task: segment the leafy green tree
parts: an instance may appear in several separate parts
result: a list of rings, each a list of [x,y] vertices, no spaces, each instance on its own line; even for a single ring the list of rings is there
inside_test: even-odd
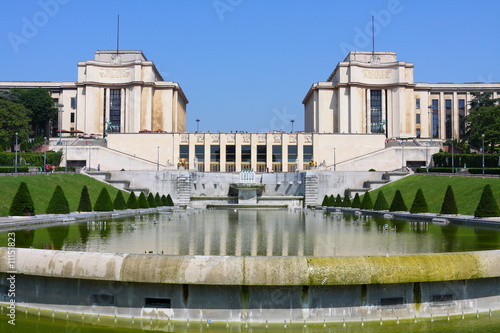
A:
[[[356,193],[352,201],[351,207],[354,208],[360,208],[361,204],[361,202],[360,197],[358,193]]]
[[[137,198],[134,192],[131,192],[127,201],[127,208],[130,209],[135,209],[139,208]]]
[[[167,196],[167,204],[168,202],[167,206],[174,206],[174,203],[169,193]]]
[[[145,192],[141,192],[138,199],[138,208],[144,208],[142,209],[149,208],[149,204],[146,195],[143,193]]]
[[[488,183],[484,188],[478,205],[475,211],[474,216],[479,217],[496,217],[500,216],[500,211],[497,203],[495,199],[490,185]]]
[[[342,206],[345,207],[351,207],[351,201],[349,195],[346,193],[343,199]]]
[[[166,196],[164,195],[161,196],[162,206],[168,206],[168,201]]]
[[[122,193],[122,191],[118,191],[115,198],[113,202],[113,205],[115,210],[123,210],[127,209],[127,203],[126,203]]]
[[[30,131],[30,118],[31,112],[22,105],[5,100],[0,99],[0,148],[2,151],[9,147],[14,148],[16,136],[15,133],[18,133],[18,143],[28,139]]]
[[[46,210],[47,215],[48,214],[69,214],[70,212],[69,208],[69,204],[62,189],[59,185],[57,185],[53,193],[52,197]]]
[[[323,200],[321,206],[328,206],[329,200],[329,199],[328,195],[325,195]]]
[[[389,211],[406,211],[408,210],[406,205],[404,201],[400,190],[397,190],[395,194],[392,202],[390,208],[389,206]]]
[[[343,202],[341,197],[339,193],[336,197],[335,202],[335,207],[343,207]]]
[[[370,194],[369,192],[366,192],[363,196],[360,206],[360,209],[371,210],[373,209],[373,203],[371,199]]]
[[[389,206],[385,197],[385,196],[382,191],[379,191],[376,199],[374,205],[373,209],[376,210],[388,210],[389,208]]]
[[[17,89],[11,89],[18,97],[21,104],[26,108],[31,111],[31,125],[35,136],[43,135],[47,137],[48,131],[48,126],[49,122],[57,122],[57,109],[55,106],[49,90],[44,88],[22,89]]]
[[[419,188],[416,193],[413,203],[410,209],[410,213],[426,213],[429,211],[427,203],[422,190],[423,189]]]
[[[148,202],[150,208],[156,208],[157,206],[154,195],[151,193],[150,192],[147,198]]]
[[[94,211],[99,212],[113,211],[114,209],[113,203],[111,200],[109,193],[105,187],[103,187],[94,205]]]
[[[448,185],[443,202],[440,213],[443,214],[458,214],[458,210],[454,196],[454,193],[451,185]]]
[[[30,216],[35,215],[35,209],[32,198],[26,183],[22,181],[13,199],[9,212],[9,216]]]
[[[82,212],[88,212],[92,211],[92,206],[90,197],[87,186],[85,185],[84,185],[81,192],[80,199],[77,211]]]
[[[159,207],[163,206],[161,199],[161,198],[158,192],[157,192],[155,196],[155,198],[156,206]]]
[[[471,145],[477,147],[482,147],[482,136],[484,133],[484,141],[486,146],[493,147],[500,142],[500,106],[496,105],[500,99],[492,99],[492,92],[480,92],[478,93],[471,93],[474,97],[470,104],[469,114],[464,119],[466,127],[466,137]]]

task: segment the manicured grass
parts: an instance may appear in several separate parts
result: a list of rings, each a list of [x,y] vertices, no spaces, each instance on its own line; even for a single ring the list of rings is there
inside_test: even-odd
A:
[[[77,210],[81,192],[84,185],[87,185],[92,204],[93,206],[102,188],[106,187],[112,199],[115,198],[118,189],[87,176],[80,174],[69,174],[47,173],[49,174],[38,175],[0,176],[0,216],[8,216],[9,209],[15,194],[19,186],[22,181],[26,182],[34,203],[36,214],[44,214],[47,208],[54,191],[57,185],[61,186],[69,203],[70,211],[75,211]]]
[[[447,186],[451,185],[453,190],[459,214],[466,215],[474,215],[474,212],[479,202],[483,189],[486,184],[490,184],[496,201],[500,204],[500,178],[459,177],[428,175],[411,175],[395,182],[386,185],[376,190],[370,191],[370,196],[375,199],[378,193],[382,190],[389,204],[392,202],[395,192],[399,189],[408,208],[412,205],[417,190],[421,187],[429,207],[429,211],[433,213],[439,213],[443,202]]]

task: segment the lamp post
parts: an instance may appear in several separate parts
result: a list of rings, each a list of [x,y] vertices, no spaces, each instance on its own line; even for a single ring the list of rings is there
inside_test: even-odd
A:
[[[60,109],[58,110],[59,116],[59,140],[57,144],[58,145],[62,145],[62,112],[65,112],[61,109],[65,106],[63,104],[59,104],[56,106]]]
[[[484,148],[484,139],[485,135],[483,133],[482,136],[482,175],[484,175],[485,171],[485,166],[484,153],[485,155]]]
[[[405,162],[404,153],[404,147],[402,142],[402,171],[403,173],[405,168],[405,164],[404,160]]]
[[[434,110],[433,106],[428,106],[429,110],[428,112],[429,114],[429,123],[430,131],[429,129],[430,141],[430,147],[432,147],[433,135],[433,129],[432,125],[433,121],[432,116],[433,118],[433,110]],[[431,164],[432,158],[432,154],[430,150],[431,149],[427,149],[429,150],[429,159],[428,166],[432,165]],[[428,172],[428,168],[426,168],[427,173]]]
[[[44,138],[43,145],[44,159],[43,166],[43,170],[45,170],[46,164],[46,142],[47,138],[45,136]]]
[[[67,149],[68,145],[68,143],[66,140],[65,145],[66,146],[65,153],[65,170],[67,173],[68,161],[68,149],[67,151],[68,147]]]
[[[159,171],[159,148],[160,148],[158,145],[157,150],[157,171]]]
[[[451,159],[452,165],[452,175],[454,172],[454,142],[452,137],[451,144],[451,149],[452,161]]]
[[[197,125],[197,129],[196,133],[200,132],[199,131],[199,125],[200,119],[196,119]]]
[[[15,135],[16,136],[15,143],[15,173],[19,172],[18,171],[18,152],[17,154],[18,148],[18,132],[16,132]]]
[[[336,149],[334,146],[334,171],[336,171]]]
[[[293,118],[291,121],[290,119],[291,125],[291,129],[292,127],[291,133],[293,133],[294,129],[294,124],[295,120]]]

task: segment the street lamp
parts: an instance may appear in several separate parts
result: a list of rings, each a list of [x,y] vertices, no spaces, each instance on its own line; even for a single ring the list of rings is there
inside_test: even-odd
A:
[[[56,106],[60,109],[58,110],[59,116],[59,140],[57,144],[58,145],[62,145],[62,112],[64,112],[61,108],[65,106],[63,104],[59,104]]]
[[[433,129],[432,125],[433,119],[433,110],[434,110],[433,106],[428,106],[429,110],[428,112],[429,114],[429,123],[430,131],[429,129],[430,141],[430,145],[432,148],[433,133]],[[429,160],[428,164],[430,167],[432,159],[432,154],[430,150],[431,149],[427,149],[429,150]],[[426,168],[427,173],[428,172],[428,168]]]
[[[18,150],[18,132],[16,132],[15,135],[16,136],[15,143],[15,173],[19,172],[18,171],[18,152],[17,154]]]
[[[68,152],[67,148],[68,150],[67,146],[68,148],[68,143],[69,142],[65,141],[66,148],[65,155],[65,170],[67,173],[68,161],[68,153],[66,152]]]
[[[43,145],[44,159],[43,166],[43,170],[45,170],[46,164],[46,142],[47,138],[45,136],[44,138]]]
[[[198,134],[199,130],[199,125],[200,119],[196,119],[197,125],[197,131],[196,131]]]
[[[295,120],[293,119],[291,120],[290,120],[292,128],[291,132],[293,133],[293,129]]]
[[[484,152],[485,154],[484,149],[484,139],[485,135],[483,133],[482,136],[482,174],[484,175],[485,171],[485,167]]]
[[[334,146],[334,171],[336,171],[336,149]]]
[[[451,160],[452,164],[452,175],[454,172],[454,141],[452,137],[451,144],[451,148],[452,162]]]
[[[160,148],[158,145],[157,150],[157,171],[159,171],[159,148]]]

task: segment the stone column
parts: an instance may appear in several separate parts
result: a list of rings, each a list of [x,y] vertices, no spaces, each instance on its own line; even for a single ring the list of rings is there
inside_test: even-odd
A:
[[[369,89],[366,89],[366,133],[371,133],[371,89],[367,88]]]

